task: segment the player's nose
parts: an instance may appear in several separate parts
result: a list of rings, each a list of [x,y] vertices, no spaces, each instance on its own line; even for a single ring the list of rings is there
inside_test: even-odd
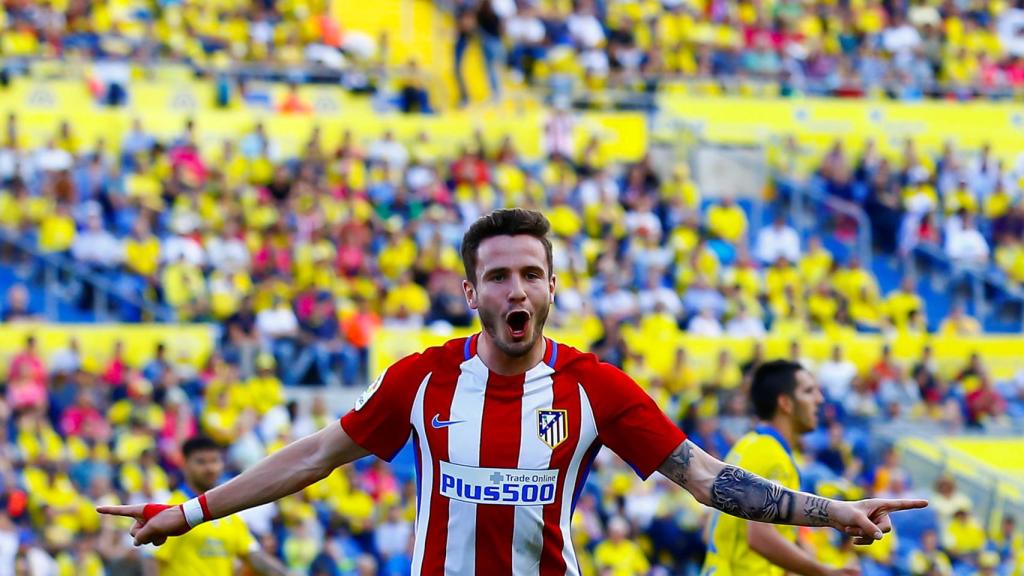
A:
[[[508,297],[510,301],[515,301],[517,302],[526,300],[527,295],[523,281],[517,277],[513,277],[509,285],[509,290]]]

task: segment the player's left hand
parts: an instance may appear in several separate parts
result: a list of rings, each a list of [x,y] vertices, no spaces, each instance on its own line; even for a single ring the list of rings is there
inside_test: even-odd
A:
[[[857,545],[869,545],[893,529],[889,514],[897,511],[923,508],[928,505],[927,500],[919,499],[868,499],[854,502],[838,502],[833,517],[835,528],[854,538],[853,542]]]

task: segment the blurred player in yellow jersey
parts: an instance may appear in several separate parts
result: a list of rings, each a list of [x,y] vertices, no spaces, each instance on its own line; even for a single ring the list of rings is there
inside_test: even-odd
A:
[[[171,539],[156,549],[152,559],[156,569],[147,572],[161,576],[231,576],[238,573],[236,562],[241,561],[249,566],[255,573],[263,575],[289,575],[288,569],[275,558],[262,551],[243,520],[237,514],[217,520],[206,522],[178,538]],[[224,465],[221,449],[213,440],[205,437],[195,437],[185,442],[182,448],[184,460],[183,468],[184,484],[172,494],[170,504],[179,504],[213,488],[223,473]]]
[[[758,421],[756,428],[739,439],[725,459],[727,463],[742,467],[793,490],[800,489],[799,472],[793,457],[792,446],[801,435],[817,428],[818,410],[824,399],[819,385],[813,376],[798,363],[777,359],[761,365],[754,373],[750,391],[751,399]],[[708,548],[701,576],[782,576],[785,572],[807,576],[860,574],[858,568],[833,569],[827,566],[797,544],[797,531],[795,527],[754,522],[714,511],[708,526]]]

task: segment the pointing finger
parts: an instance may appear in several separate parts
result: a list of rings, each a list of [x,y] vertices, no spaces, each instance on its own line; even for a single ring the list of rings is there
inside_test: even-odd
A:
[[[923,499],[901,499],[897,500],[883,500],[878,509],[880,511],[890,512],[923,508],[928,506],[928,501]]]
[[[97,507],[96,511],[101,514],[122,516],[127,517],[132,517],[138,519],[142,517],[143,513],[143,505],[106,505]]]

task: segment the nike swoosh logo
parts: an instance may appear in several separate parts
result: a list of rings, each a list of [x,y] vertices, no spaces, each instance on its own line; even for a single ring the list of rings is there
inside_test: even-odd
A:
[[[462,423],[465,421],[453,421],[455,420],[443,421],[439,420],[439,414],[435,414],[433,418],[431,423],[433,428],[438,429],[444,428],[456,424]]]

